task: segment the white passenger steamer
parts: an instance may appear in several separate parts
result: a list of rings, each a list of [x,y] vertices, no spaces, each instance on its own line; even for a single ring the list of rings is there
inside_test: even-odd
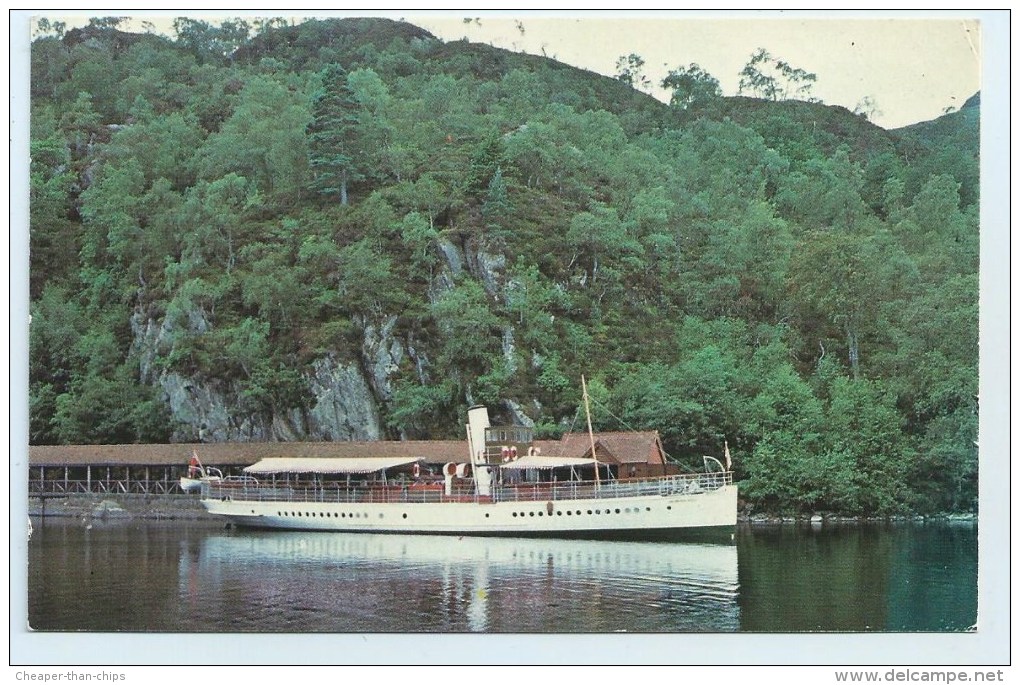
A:
[[[245,468],[245,479],[203,480],[201,500],[206,509],[241,526],[276,529],[388,533],[578,537],[618,537],[639,534],[730,533],[736,526],[737,492],[731,473],[717,460],[706,456],[704,472],[633,479],[613,479],[607,464],[599,463],[592,437],[591,459],[540,455],[531,445],[531,430],[519,426],[491,427],[485,406],[470,408],[467,434],[470,459],[446,463],[441,474],[431,475],[422,459],[399,458],[269,458]]]

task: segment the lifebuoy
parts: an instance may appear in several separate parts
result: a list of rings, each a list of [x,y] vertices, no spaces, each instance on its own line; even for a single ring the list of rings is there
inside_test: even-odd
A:
[[[444,474],[448,476],[455,476],[457,469],[457,465],[454,463],[448,463],[444,465]]]
[[[414,478],[417,479],[420,477],[421,473],[421,469],[419,464],[415,462],[412,469],[412,473]]]

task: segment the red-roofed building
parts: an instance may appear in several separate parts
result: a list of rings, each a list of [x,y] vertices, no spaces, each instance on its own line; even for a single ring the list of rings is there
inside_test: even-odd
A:
[[[595,453],[600,463],[609,464],[614,475],[620,479],[637,478],[675,474],[679,472],[677,466],[667,461],[658,431],[641,431],[639,432],[606,432],[594,433]],[[587,433],[567,433],[558,441],[536,441],[535,445],[541,449],[543,454],[588,458],[592,458],[592,437]]]

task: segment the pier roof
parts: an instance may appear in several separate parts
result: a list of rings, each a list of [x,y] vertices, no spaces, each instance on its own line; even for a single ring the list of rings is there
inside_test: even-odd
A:
[[[96,465],[161,466],[186,465],[194,450],[204,464],[215,466],[247,466],[265,458],[343,458],[394,457],[425,460],[429,462],[466,461],[468,457],[465,441],[460,440],[433,441],[294,442],[219,443],[29,446],[29,466],[77,466]]]
[[[247,466],[267,458],[394,458],[424,461],[430,463],[465,462],[469,459],[465,440],[419,440],[407,441],[199,443],[155,444],[29,446],[29,465],[52,467],[97,465],[110,466],[185,466],[194,451],[203,463],[210,466]],[[638,463],[662,464],[665,460],[657,431],[639,432],[604,432],[595,434],[598,458],[605,463],[627,464]],[[533,442],[543,456],[591,459],[590,439],[587,433],[566,433],[561,440],[541,440]]]

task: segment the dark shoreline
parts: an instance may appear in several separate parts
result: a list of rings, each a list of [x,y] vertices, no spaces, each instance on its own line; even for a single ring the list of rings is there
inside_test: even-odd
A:
[[[201,505],[197,495],[73,494],[59,497],[48,496],[44,499],[30,494],[28,501],[28,516],[33,517],[75,517],[85,519],[124,519],[133,518],[150,520],[222,521],[219,517],[207,514]],[[773,514],[760,514],[748,515],[740,512],[737,524],[755,526],[803,525],[875,524],[879,523],[948,521],[977,522],[977,514],[964,513],[931,515],[905,515],[885,517],[849,517],[826,514],[788,516]]]

